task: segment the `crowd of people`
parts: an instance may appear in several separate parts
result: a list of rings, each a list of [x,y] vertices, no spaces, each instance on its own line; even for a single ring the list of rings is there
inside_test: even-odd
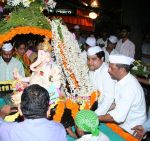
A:
[[[46,118],[50,115],[49,102],[49,94],[44,88],[38,85],[32,85],[24,89],[21,99],[20,112],[21,110],[25,120],[19,123],[7,123],[3,121],[4,117],[10,114],[13,110],[10,105],[4,106],[0,111],[0,141],[26,141],[24,140],[32,141],[36,140],[45,141],[53,139],[53,141],[63,141],[67,140],[66,135],[66,130],[69,135],[80,141],[85,140],[90,140],[99,141],[105,138],[109,141],[105,134],[99,133],[99,121],[104,122],[113,122],[117,124],[126,131],[133,135],[137,138],[141,140],[148,131],[150,131],[150,119],[147,118],[145,98],[143,89],[139,83],[150,85],[149,79],[145,79],[133,76],[130,72],[135,56],[135,45],[129,38],[130,30],[128,26],[123,26],[120,31],[121,36],[120,40],[114,35],[107,36],[106,32],[103,34],[103,38],[97,39],[92,35],[84,40],[80,41],[80,45],[84,48],[81,52],[81,57],[87,65],[89,69],[89,77],[93,87],[101,92],[101,95],[98,100],[98,107],[94,112],[89,110],[83,110],[79,111],[75,119],[77,134],[73,132],[70,127],[65,130],[61,124],[53,121],[50,121]],[[12,45],[11,43],[4,43],[1,48],[0,67],[0,81],[13,80],[13,72],[16,68],[21,76],[29,76],[31,73],[29,67],[32,62],[34,62],[37,56],[37,50],[33,51],[39,46],[34,44],[34,49],[27,47],[32,43],[20,42],[16,42]],[[79,41],[81,38],[78,38]]]

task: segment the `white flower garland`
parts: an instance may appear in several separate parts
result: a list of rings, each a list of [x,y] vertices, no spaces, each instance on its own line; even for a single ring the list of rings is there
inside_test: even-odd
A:
[[[36,0],[7,0],[7,4],[11,6],[16,6],[20,4],[23,4],[24,7],[28,7],[31,5],[29,4],[33,2]],[[55,8],[56,4],[57,3],[52,0],[48,0],[46,3],[45,0],[40,0],[43,1],[45,3],[46,7],[47,8],[51,8],[51,9]]]
[[[58,20],[54,20],[51,22],[52,32],[53,38],[52,39],[54,48],[54,52],[56,57],[57,64],[62,67],[62,69],[64,72],[64,74],[62,74],[63,82],[65,89],[64,87],[67,96],[69,97],[73,97],[80,96],[83,98],[89,99],[88,98],[94,90],[94,89],[89,80],[88,71],[88,69],[87,64],[86,66],[83,59],[81,56],[81,52],[77,41],[74,37],[71,32],[69,32],[66,26],[61,24],[60,20],[56,19]],[[67,70],[71,70],[72,74],[74,74],[78,84],[78,87],[75,87],[75,84],[71,76],[70,71]],[[70,91],[69,93],[65,86],[66,82],[66,78],[69,84]],[[66,63],[66,67],[64,67],[64,62],[62,61],[67,61]],[[62,32],[63,40],[60,37],[60,35]],[[61,31],[61,33],[59,33],[58,28],[59,27]],[[62,54],[62,50],[60,49],[63,49],[63,56]]]

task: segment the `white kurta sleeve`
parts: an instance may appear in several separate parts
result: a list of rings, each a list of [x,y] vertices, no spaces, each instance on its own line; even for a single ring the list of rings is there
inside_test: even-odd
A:
[[[125,88],[121,90],[119,100],[115,102],[116,106],[114,110],[110,111],[109,113],[117,123],[119,123],[124,122],[128,114],[132,104],[134,100],[134,96],[132,90],[128,90],[128,88]]]
[[[114,94],[115,82],[113,81],[108,73],[106,73],[103,77],[103,86],[102,95],[103,99],[102,100],[98,105],[98,107],[96,111],[94,112],[98,115],[105,115],[108,111],[114,100]]]

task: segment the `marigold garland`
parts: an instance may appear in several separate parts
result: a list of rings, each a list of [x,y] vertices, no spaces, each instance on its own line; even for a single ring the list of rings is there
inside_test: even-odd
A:
[[[12,29],[8,32],[2,35],[0,35],[0,44],[2,44],[7,41],[11,40],[12,38],[18,34],[29,34],[31,33],[37,35],[35,34],[48,37],[50,40],[52,36],[52,35],[51,31],[47,30],[48,29],[44,29],[37,27],[27,26],[21,27],[22,26],[18,27]]]
[[[92,92],[92,93],[90,97],[90,101],[87,101],[85,104],[84,110],[85,109],[90,109],[94,103],[94,102],[98,100],[96,99],[100,96],[100,92],[99,91],[96,91]]]
[[[107,123],[105,124],[115,132],[118,134],[127,141],[139,141],[139,140],[135,138],[135,137],[128,133],[122,130],[122,128],[117,125],[113,123]]]
[[[73,119],[75,119],[75,117],[77,113],[79,110],[79,105],[71,100],[69,99],[67,99],[66,102],[66,108],[70,109],[72,114]]]
[[[57,105],[57,106],[54,117],[53,118],[54,121],[59,122],[60,122],[64,112],[65,107],[65,103],[61,101],[59,101]]]

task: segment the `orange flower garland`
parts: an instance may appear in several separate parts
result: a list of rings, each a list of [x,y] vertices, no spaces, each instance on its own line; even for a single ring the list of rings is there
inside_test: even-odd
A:
[[[8,32],[2,35],[0,35],[0,44],[2,44],[7,41],[11,40],[12,38],[18,34],[30,34],[30,33],[39,35],[49,37],[47,38],[51,39],[52,35],[51,31],[50,31],[46,29],[42,29],[38,27],[26,26],[22,27],[19,27],[13,28]]]
[[[113,123],[107,123],[106,125],[112,129],[112,130],[118,134],[127,141],[139,141],[139,140],[135,138],[135,137],[128,133],[124,131],[123,130],[122,128],[117,125]]]
[[[65,103],[61,101],[59,102],[58,103],[55,114],[53,118],[54,121],[59,122],[60,122],[64,112],[65,107]]]
[[[70,109],[71,110],[73,119],[75,119],[75,117],[79,110],[79,105],[76,103],[75,103],[69,99],[67,99],[66,102],[66,108]]]
[[[99,91],[96,91],[92,92],[92,93],[90,97],[90,102],[87,101],[85,105],[84,109],[90,109],[96,100],[97,100],[98,96],[100,96],[100,92]]]

